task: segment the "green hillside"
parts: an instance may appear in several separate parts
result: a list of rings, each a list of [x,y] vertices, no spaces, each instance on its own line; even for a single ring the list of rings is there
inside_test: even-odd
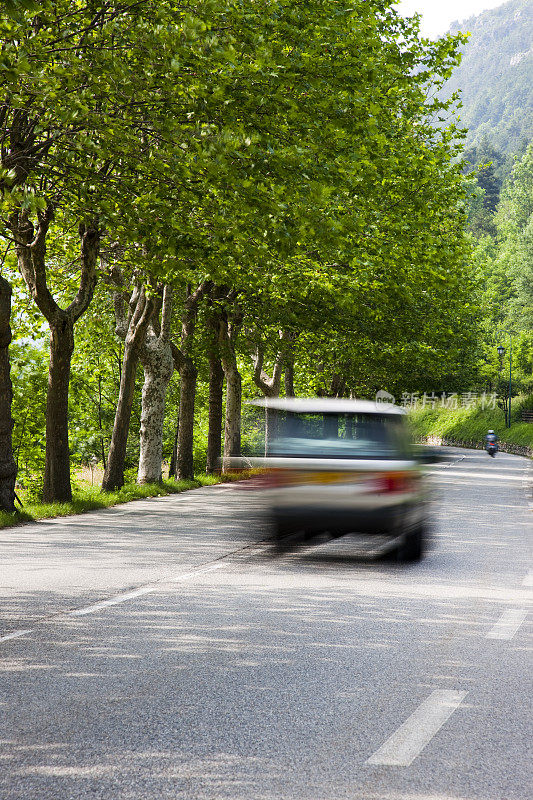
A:
[[[428,406],[416,408],[410,412],[409,418],[415,439],[437,443],[455,443],[469,447],[480,448],[484,446],[484,437],[489,429],[495,430],[499,437],[501,449],[523,455],[533,455],[533,425],[521,420],[521,411],[533,407],[533,396],[515,397],[512,404],[512,428],[506,428],[504,414],[501,408],[483,408],[481,404],[474,404],[468,407],[460,407],[453,409],[437,406],[433,408]]]
[[[511,0],[500,7],[451,25],[451,33],[461,31],[470,33],[469,43],[465,46],[462,62],[446,85],[444,94],[448,96],[460,89],[462,96],[461,124],[469,129],[467,145],[478,144],[486,135],[496,148],[504,153],[517,152],[525,139],[530,140],[533,129],[533,2],[529,0]]]

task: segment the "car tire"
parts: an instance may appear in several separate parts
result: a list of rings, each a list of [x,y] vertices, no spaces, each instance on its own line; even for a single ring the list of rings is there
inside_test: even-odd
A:
[[[279,541],[284,538],[287,533],[286,526],[282,522],[282,521],[274,517],[271,521],[271,536],[274,541]]]
[[[275,551],[281,554],[289,551],[302,544],[305,540],[305,531],[296,529],[293,525],[280,518],[274,518],[272,521],[272,536]]]
[[[397,550],[398,561],[405,563],[420,561],[424,555],[425,549],[425,530],[423,526],[405,534],[405,539],[402,545]]]

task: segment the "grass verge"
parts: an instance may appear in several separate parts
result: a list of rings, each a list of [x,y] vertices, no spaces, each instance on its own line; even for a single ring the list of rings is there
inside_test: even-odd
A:
[[[73,498],[71,502],[61,503],[50,503],[26,502],[22,493],[23,508],[13,513],[0,511],[0,529],[38,520],[81,514],[85,512],[106,508],[139,499],[150,498],[174,494],[198,488],[247,478],[250,474],[242,472],[238,474],[210,475],[199,475],[193,480],[182,481],[164,480],[160,483],[139,485],[135,483],[125,484],[121,489],[107,493],[102,493],[100,488],[81,481],[73,491]]]

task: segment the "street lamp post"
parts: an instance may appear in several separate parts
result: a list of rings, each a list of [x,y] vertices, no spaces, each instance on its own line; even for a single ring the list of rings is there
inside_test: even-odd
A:
[[[503,364],[503,357],[505,354],[505,348],[501,345],[497,346],[497,351],[499,358],[499,365],[498,380],[498,384],[500,384],[500,376]],[[504,406],[505,416],[505,423],[507,428],[508,423],[507,416],[508,408],[507,401]]]
[[[510,352],[509,375],[509,379],[508,402],[506,405],[507,414],[506,412],[506,425],[509,429],[511,426],[511,418],[512,404],[511,400],[512,390],[512,336],[513,335],[509,334],[510,344]],[[505,353],[505,348],[500,345],[497,347],[497,351],[500,358],[500,370],[503,357]]]

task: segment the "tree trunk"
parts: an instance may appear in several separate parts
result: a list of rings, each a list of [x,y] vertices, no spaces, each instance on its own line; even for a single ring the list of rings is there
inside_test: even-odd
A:
[[[190,480],[194,478],[194,459],[193,454],[194,432],[194,417],[197,371],[192,355],[198,305],[213,286],[212,281],[205,281],[193,291],[188,287],[182,318],[181,349],[174,345],[172,350],[176,366],[180,373],[180,402],[177,432],[177,447],[175,477],[179,480]]]
[[[221,438],[223,414],[223,395],[224,373],[219,356],[215,353],[211,353],[209,357],[209,420],[207,450],[207,456],[206,473],[211,474],[220,468],[221,446]]]
[[[130,302],[130,313],[125,341],[118,401],[115,417],[107,464],[102,481],[102,491],[110,491],[124,486],[124,468],[128,435],[129,431],[135,389],[136,371],[139,359],[141,344],[144,338],[153,310],[153,302],[147,299],[143,287],[136,286]]]
[[[13,421],[11,412],[12,402],[12,387],[10,376],[9,345],[11,341],[10,315],[11,311],[11,285],[0,275],[0,510],[11,512],[15,511],[15,483],[17,470],[12,451],[12,437]]]
[[[195,397],[196,390],[197,370],[191,358],[187,356],[180,373],[180,405],[176,473],[177,480],[192,480],[194,476],[193,453],[194,423]]]
[[[179,405],[178,407],[178,413],[175,428],[173,446],[169,469],[169,477],[176,477],[177,473],[177,449],[178,445],[179,425]]]
[[[46,209],[37,211],[37,228],[31,221],[27,211],[15,211],[10,218],[10,227],[15,236],[18,268],[35,302],[50,326],[50,357],[47,402],[46,441],[43,499],[47,502],[72,500],[70,478],[70,460],[68,442],[68,399],[72,353],[74,348],[74,325],[87,309],[92,299],[97,280],[96,266],[99,254],[101,234],[97,221],[83,222],[79,225],[81,269],[77,293],[66,309],[60,308],[50,292],[47,281],[46,239],[53,216],[53,210],[50,204]]]
[[[138,347],[133,343],[127,342],[124,349],[119,395],[107,463],[102,482],[102,491],[110,491],[124,486],[124,468],[127,443],[134,397],[137,365],[139,360]]]
[[[226,381],[226,410],[224,432],[223,471],[227,468],[226,460],[233,457],[241,457],[241,420],[242,382],[240,373],[238,369],[235,347],[236,340],[243,321],[242,311],[237,306],[230,319],[226,310],[219,316],[219,333],[218,337],[221,361]],[[235,299],[233,291],[229,296],[233,300]]]
[[[231,457],[239,457],[241,454],[241,419],[242,385],[241,376],[235,364],[228,366],[225,372],[227,390],[226,395],[226,411],[224,433],[224,460]]]
[[[50,327],[50,353],[46,416],[46,443],[43,494],[43,502],[68,502],[72,500],[72,493],[70,479],[70,460],[68,436],[68,401],[72,353],[74,349],[74,327],[72,321],[66,313],[62,312]]]
[[[285,365],[284,377],[285,393],[286,397],[295,397],[294,384],[294,361],[290,361]]]
[[[162,481],[162,452],[165,405],[167,387],[173,372],[174,367],[170,344],[153,335],[148,335],[140,352],[140,358],[143,365],[145,378],[142,393],[142,407],[140,433],[140,456],[137,482],[142,483],[153,483]]]

